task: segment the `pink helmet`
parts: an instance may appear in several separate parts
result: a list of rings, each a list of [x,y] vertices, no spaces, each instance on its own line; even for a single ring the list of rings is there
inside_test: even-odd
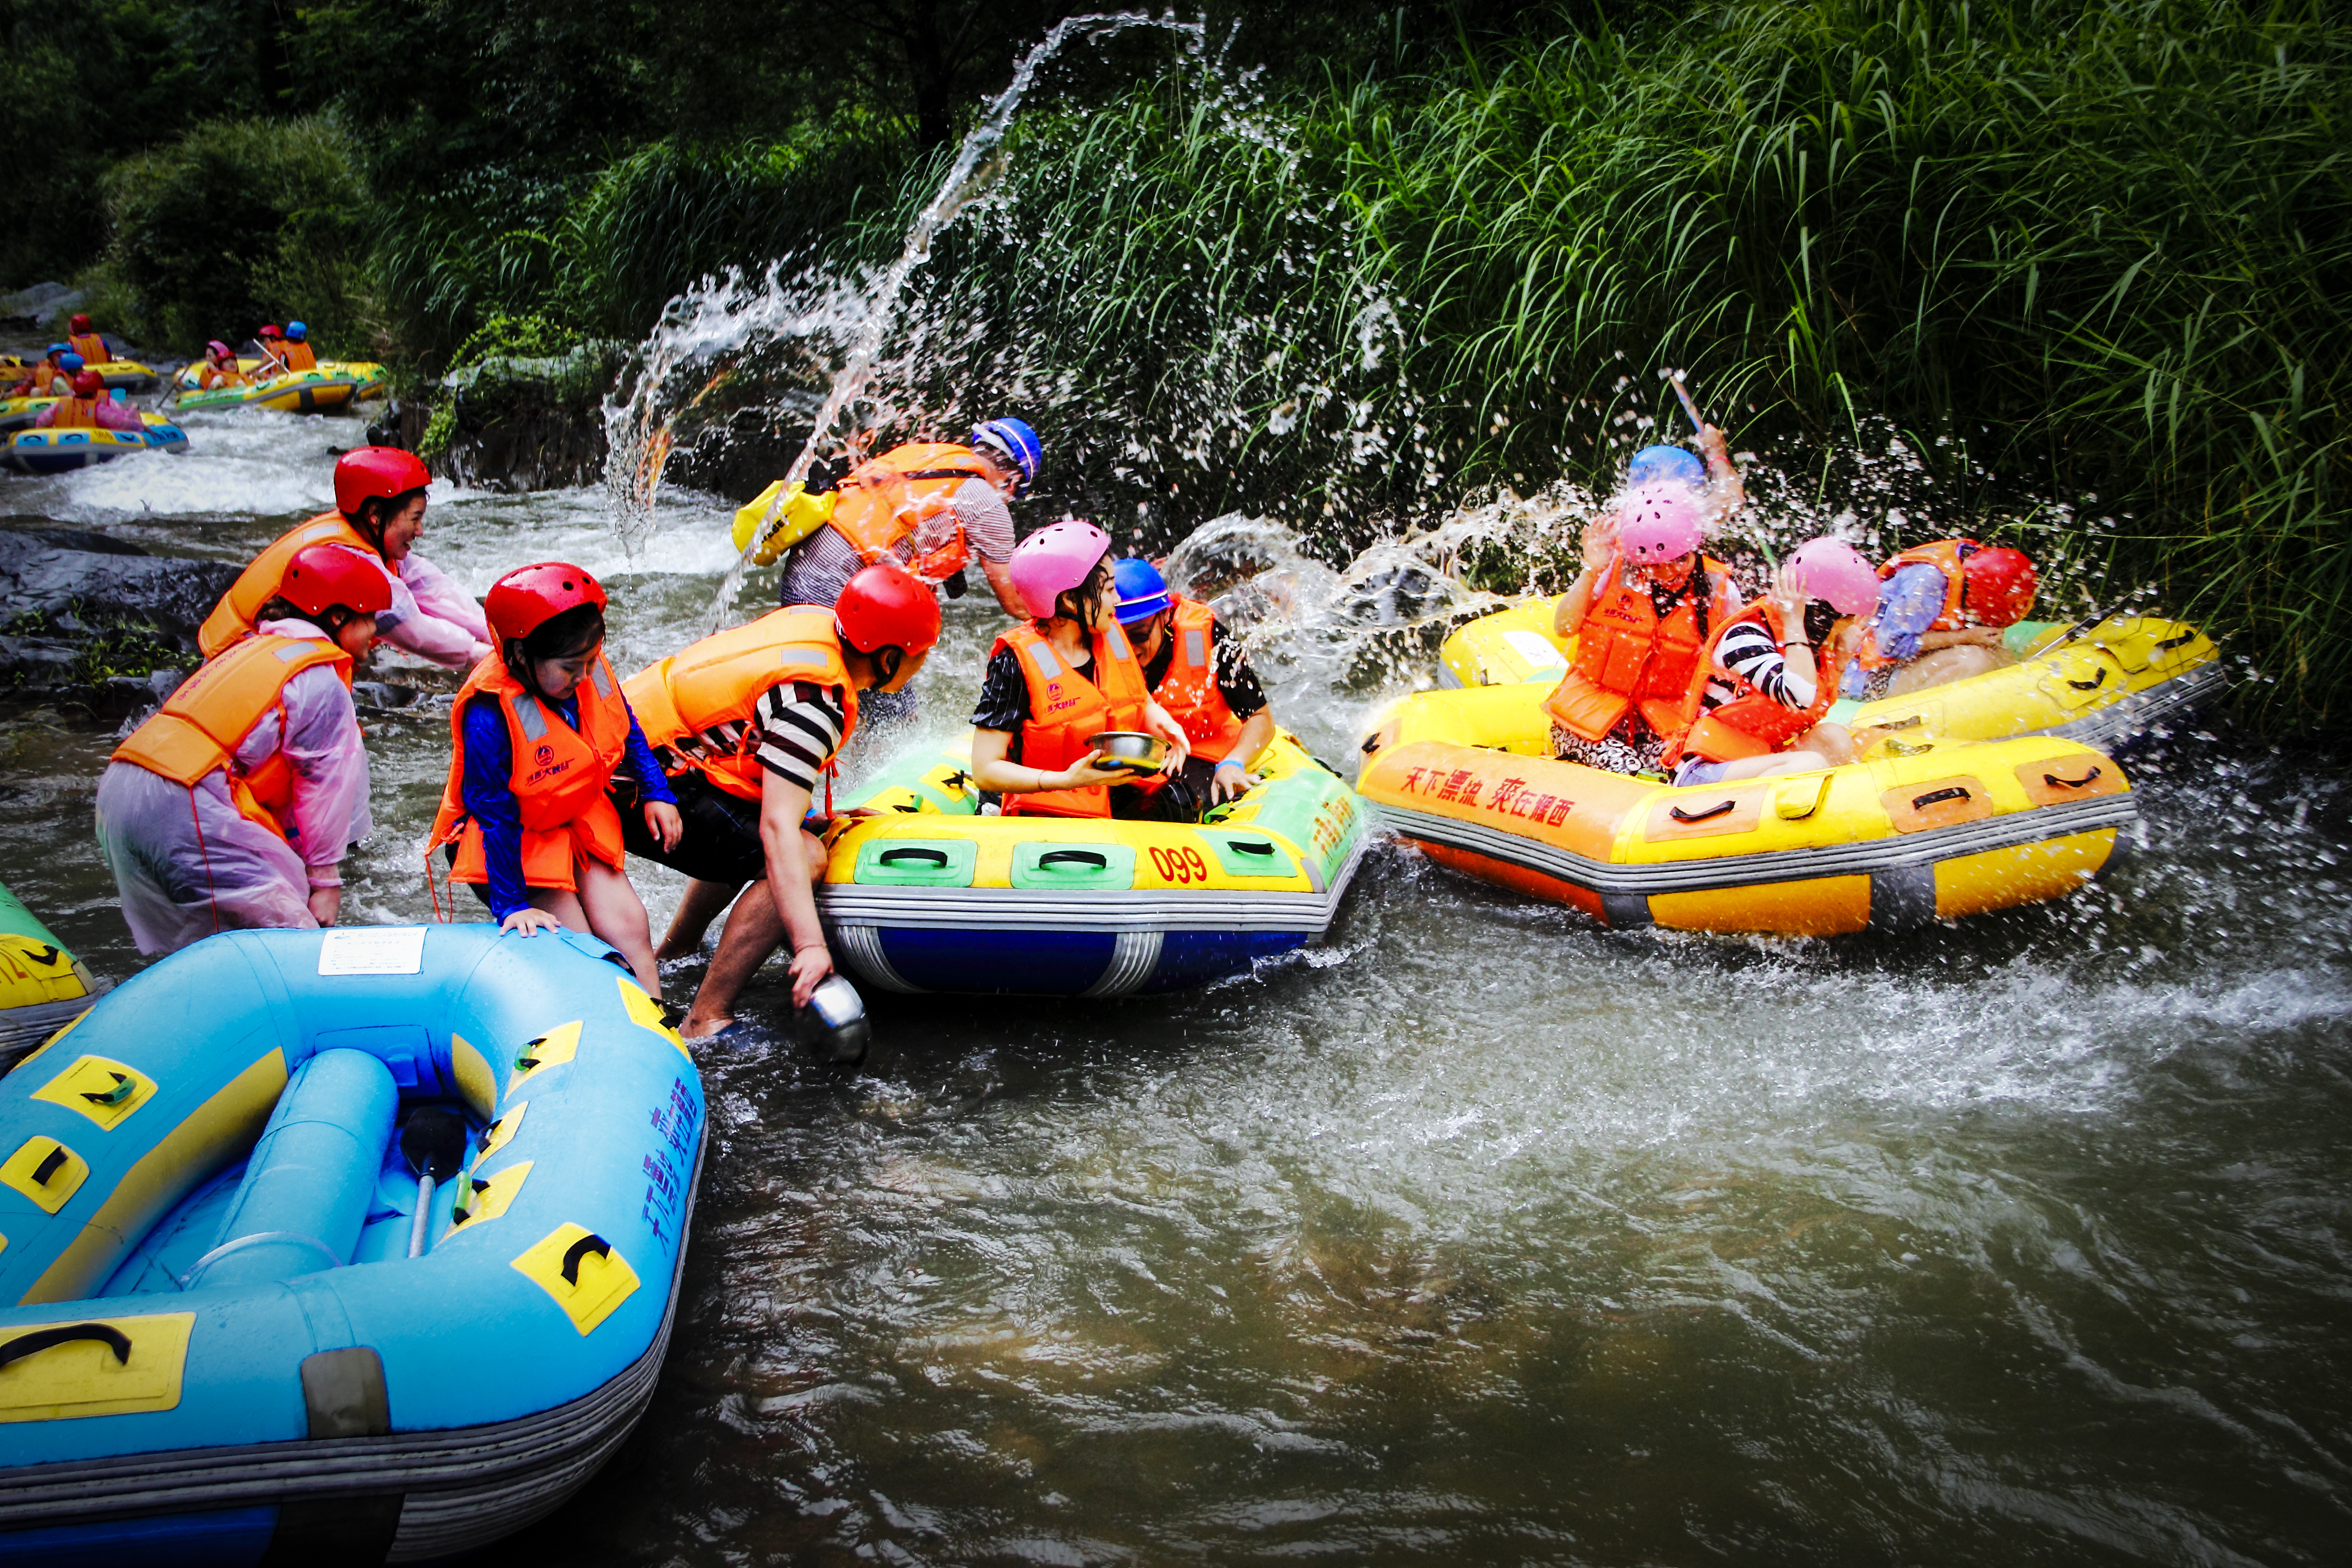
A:
[[[1690,554],[1699,547],[1703,527],[1699,499],[1687,488],[1678,483],[1653,483],[1633,489],[1619,502],[1619,546],[1624,559],[1633,565],[1657,566]]]
[[[1032,616],[1041,618],[1054,616],[1058,595],[1083,584],[1111,546],[1108,533],[1090,523],[1071,518],[1049,525],[1020,542],[1010,557],[1010,571],[1015,589]]]
[[[1808,598],[1827,602],[1843,616],[1859,616],[1872,610],[1876,605],[1880,578],[1864,556],[1851,544],[1832,538],[1818,538],[1802,542],[1789,557]]]

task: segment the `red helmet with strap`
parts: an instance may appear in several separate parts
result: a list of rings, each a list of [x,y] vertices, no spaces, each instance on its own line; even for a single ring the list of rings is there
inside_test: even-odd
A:
[[[374,616],[393,607],[390,583],[383,566],[347,547],[319,542],[294,554],[282,579],[278,595],[309,616],[317,616],[337,605],[361,615]]]
[[[97,396],[106,391],[103,377],[96,371],[85,369],[75,374],[70,384],[75,396],[86,398]]]
[[[430,475],[425,465],[413,454],[394,447],[365,447],[348,452],[336,462],[333,478],[337,510],[355,518],[363,501],[372,497],[389,499],[429,486]]]
[[[1993,545],[1967,553],[1962,562],[1965,588],[1962,607],[1970,620],[1986,627],[2006,627],[2022,619],[2032,605],[2038,589],[2038,574],[2031,559],[2017,549]]]
[[[265,341],[282,338],[282,331],[277,323],[265,323],[257,331],[257,337]]]
[[[88,334],[91,327],[91,317],[83,313],[75,313],[69,319],[69,331],[75,334]]]
[[[579,567],[564,563],[541,563],[517,568],[493,583],[484,600],[485,618],[500,639],[523,639],[552,617],[586,604],[602,610],[607,604],[607,595],[594,577]]]
[[[910,657],[927,651],[939,642],[942,622],[940,607],[931,589],[894,563],[880,563],[861,569],[844,588],[835,606],[835,627],[844,640],[861,652],[871,653],[884,647],[900,647]]]

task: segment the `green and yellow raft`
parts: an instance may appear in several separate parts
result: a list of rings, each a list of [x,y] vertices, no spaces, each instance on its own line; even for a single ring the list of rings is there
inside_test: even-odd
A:
[[[100,989],[89,972],[5,885],[0,885],[0,1070],[89,1007]]]

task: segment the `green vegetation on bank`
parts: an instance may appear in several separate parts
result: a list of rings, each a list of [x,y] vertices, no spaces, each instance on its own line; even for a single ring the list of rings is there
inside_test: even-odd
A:
[[[2187,0],[1726,0],[1681,10],[1632,4],[1481,13],[1479,33],[1444,5],[1225,8],[1212,31],[1247,19],[1213,71],[1161,35],[1085,48],[1014,127],[999,195],[944,236],[919,282],[919,405],[940,419],[1017,403],[1068,453],[1041,503],[1139,521],[1162,539],[1231,507],[1276,513],[1341,542],[1481,486],[1603,476],[1656,401],[1655,367],[1685,368],[1748,446],[1796,470],[1895,433],[1935,473],[1927,515],[1946,527],[2045,500],[2071,555],[2213,625],[2273,677],[2247,700],[2277,726],[2347,724],[2346,301],[2352,279],[2352,167],[2339,143],[2352,77],[2352,26],[2314,0],[2217,7]],[[667,299],[702,276],[793,254],[843,264],[887,255],[944,157],[943,93],[968,113],[1056,10],[993,5],[992,43],[929,79],[879,45],[863,75],[805,47],[818,7],[792,4],[757,27],[709,0],[647,12],[498,0],[473,8],[360,0],[299,13],[302,46],[267,113],[161,89],[158,145],[102,148],[106,271],[141,299],[141,329],[182,344],[234,297],[253,311],[329,316],[370,352],[442,370],[488,322],[530,318],[541,353],[645,335]],[[233,223],[254,240],[211,272],[170,214],[245,186]],[[0,215],[13,266],[28,257],[23,192]],[[66,71],[71,48],[43,43],[9,69]],[[173,7],[112,0],[93,14],[139,18]],[[4,0],[20,42],[32,11]]]

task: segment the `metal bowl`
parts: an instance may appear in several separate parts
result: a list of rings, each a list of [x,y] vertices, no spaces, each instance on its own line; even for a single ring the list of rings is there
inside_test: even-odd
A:
[[[1103,731],[1087,738],[1085,743],[1088,749],[1102,751],[1101,763],[1126,767],[1141,773],[1159,771],[1169,752],[1169,743],[1157,736],[1142,731]]]

